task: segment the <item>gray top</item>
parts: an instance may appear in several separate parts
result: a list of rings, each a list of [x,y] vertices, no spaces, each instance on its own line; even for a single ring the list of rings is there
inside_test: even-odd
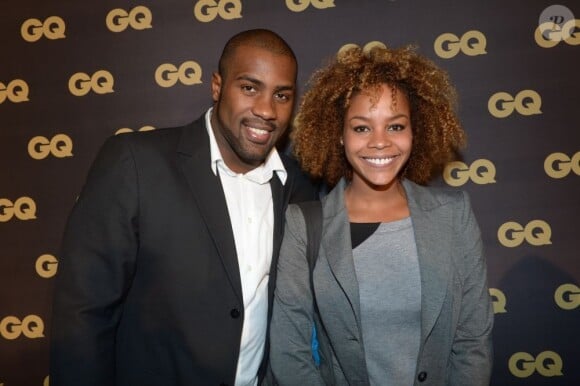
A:
[[[354,265],[359,288],[362,333],[366,363],[370,384],[385,386],[407,386],[413,384],[420,343],[421,289],[419,265],[411,219],[408,217],[401,220],[382,224],[370,237],[353,250]]]

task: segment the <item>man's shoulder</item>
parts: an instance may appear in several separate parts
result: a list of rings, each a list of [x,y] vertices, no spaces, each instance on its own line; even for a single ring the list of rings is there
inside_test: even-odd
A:
[[[300,167],[296,159],[289,155],[282,152],[278,152],[286,170],[288,178],[286,185],[287,188],[290,192],[290,197],[289,202],[297,202],[314,200],[318,200],[319,183],[310,178]]]
[[[146,131],[132,132],[119,134],[108,138],[106,142],[111,143],[125,143],[131,146],[150,148],[162,148],[166,146],[175,146],[180,142],[195,144],[201,141],[197,138],[205,135],[205,124],[202,118],[196,120],[180,126],[170,127],[164,127]]]
[[[141,132],[129,133],[138,138],[142,138],[146,141],[146,138],[175,137],[180,137],[188,133],[192,135],[201,133],[205,133],[205,122],[202,116],[196,120],[187,123],[179,126],[167,127],[163,127],[145,132]]]
[[[294,174],[301,171],[301,169],[296,159],[293,157],[287,154],[282,151],[278,151],[281,160],[285,167],[287,171],[288,175],[293,174]]]

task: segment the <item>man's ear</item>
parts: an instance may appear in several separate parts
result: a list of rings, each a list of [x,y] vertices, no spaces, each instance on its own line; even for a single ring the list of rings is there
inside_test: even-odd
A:
[[[222,78],[217,72],[213,72],[212,74],[211,85],[212,98],[215,103],[219,100],[220,96],[222,80]]]

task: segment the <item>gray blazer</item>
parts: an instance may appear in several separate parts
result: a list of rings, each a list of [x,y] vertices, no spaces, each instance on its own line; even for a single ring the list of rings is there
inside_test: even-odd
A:
[[[468,196],[465,192],[422,187],[406,180],[402,182],[406,192],[417,245],[421,279],[421,343],[416,365],[415,385],[478,386],[489,385],[492,362],[492,346],[491,337],[493,315],[486,277],[487,272],[479,228],[471,208]],[[344,203],[345,182],[341,181],[323,200],[323,231],[319,255],[313,275],[315,296],[323,325],[318,327],[322,345],[328,344],[331,358],[326,358],[326,365],[330,366],[332,377],[323,377],[313,363],[310,346],[313,317],[313,298],[310,288],[308,264],[305,255],[306,243],[305,222],[300,210],[296,205],[289,206],[286,215],[286,229],[280,253],[271,329],[271,369],[279,385],[369,385],[366,367],[360,321],[359,295],[353,260],[348,216]]]

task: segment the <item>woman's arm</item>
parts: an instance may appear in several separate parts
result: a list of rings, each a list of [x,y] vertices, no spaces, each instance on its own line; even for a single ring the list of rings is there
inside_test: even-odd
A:
[[[463,193],[463,206],[457,231],[458,245],[462,247],[464,259],[462,266],[462,296],[460,313],[450,358],[450,369],[448,385],[453,386],[489,386],[493,359],[492,344],[493,311],[487,283],[487,270],[480,230],[471,207],[468,195]]]
[[[274,378],[279,385],[321,385],[325,384],[313,361],[311,349],[311,335],[313,323],[313,299],[310,284],[310,273],[306,255],[306,234],[305,223],[300,208],[295,205],[290,205],[286,213],[286,221],[285,232],[280,252],[277,273],[277,278],[270,332],[271,343],[270,348],[270,365]]]

